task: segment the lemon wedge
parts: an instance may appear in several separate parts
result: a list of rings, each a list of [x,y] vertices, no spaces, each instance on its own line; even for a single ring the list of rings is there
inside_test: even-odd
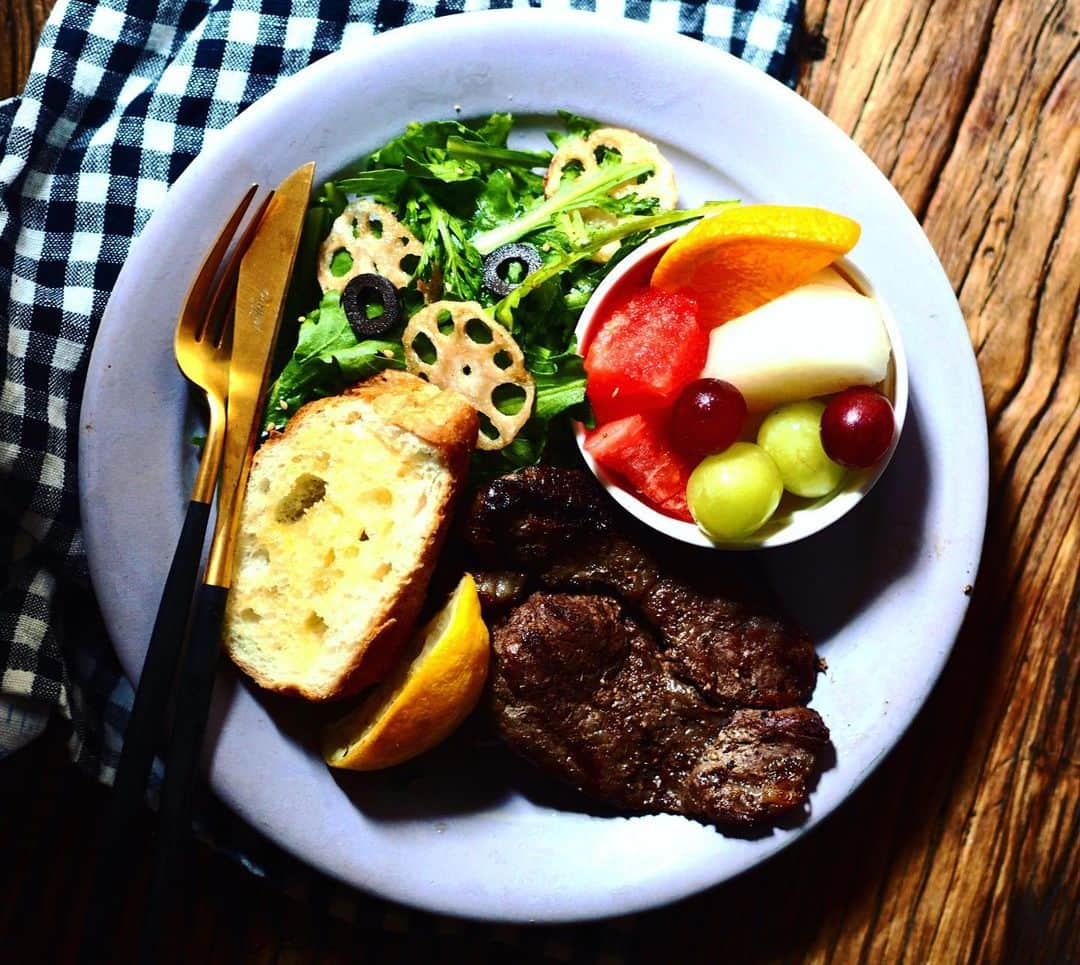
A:
[[[487,676],[490,652],[488,629],[482,619],[480,603],[473,577],[466,573],[441,611],[420,631],[393,672],[357,708],[325,729],[323,743],[324,760],[333,767],[357,770],[374,770],[396,765],[424,753],[450,735],[477,705]]]

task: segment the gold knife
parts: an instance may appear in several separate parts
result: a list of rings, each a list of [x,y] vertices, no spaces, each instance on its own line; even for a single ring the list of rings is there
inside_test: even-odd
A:
[[[257,436],[264,395],[282,313],[308,203],[315,167],[311,162],[292,173],[278,186],[241,264],[238,280],[227,406],[225,448],[216,523],[206,572],[195,596],[187,644],[176,689],[176,710],[159,811],[159,830],[148,905],[140,933],[139,962],[155,962],[165,914],[183,871],[183,853],[191,826],[191,805],[194,777],[208,717],[219,654],[222,622],[232,576],[234,551],[244,495]]]
[[[314,175],[314,162],[293,171],[277,188],[257,235],[241,262],[236,297],[236,313],[229,378],[225,447],[217,521],[204,583],[225,588],[230,587],[236,536],[248,475],[257,437],[268,373],[273,358],[285,297],[295,260]]]

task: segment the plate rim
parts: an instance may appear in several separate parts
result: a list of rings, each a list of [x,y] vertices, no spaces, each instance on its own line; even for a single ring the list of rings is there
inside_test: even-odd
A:
[[[353,45],[330,54],[282,81],[216,135],[168,192],[175,201],[156,210],[132,249],[161,229],[163,211],[171,211],[189,183],[202,174],[229,141],[262,124],[264,115],[270,117],[297,91],[335,73],[348,62],[434,42],[443,48],[454,35],[486,30],[509,30],[598,31],[624,39],[631,47],[642,42],[714,62],[716,72],[735,71],[752,84],[772,85],[770,95],[815,118],[812,122],[842,139],[843,151],[855,150],[873,168],[865,153],[828,118],[793,91],[752,66],[716,48],[677,33],[659,35],[646,24],[587,12],[534,10],[499,10],[458,14],[453,17],[426,21],[363,39],[363,51]],[[377,883],[357,881],[326,865],[325,855],[314,857],[295,847],[296,842],[271,833],[275,843],[302,861],[363,890],[427,910],[483,920],[569,922],[629,913],[666,904],[735,877],[769,858],[802,837],[845,802],[901,741],[936,685],[952,651],[969,603],[967,597],[951,610],[947,640],[903,724],[892,733],[883,748],[852,779],[844,792],[826,813],[814,814],[793,834],[781,836],[739,870],[719,876],[683,873],[654,879],[656,887],[646,892],[621,893],[610,901],[572,908],[533,904],[530,910],[471,907],[423,888],[409,893],[380,891]],[[111,310],[116,294],[126,289],[125,266],[115,284],[92,347],[84,390],[79,435],[79,500],[86,537],[87,558],[94,589],[99,592],[108,580],[101,525],[88,501],[94,439],[87,426],[107,361],[102,333],[118,331],[121,321]],[[972,541],[971,582],[975,581],[985,536],[989,467],[985,412],[981,424],[980,464],[972,467],[977,519],[969,537]],[[962,329],[968,349],[959,378],[983,396],[977,366],[963,318],[943,268],[918,223],[880,171],[874,170],[899,201],[930,253],[953,302],[945,310]],[[248,822],[260,827],[260,821],[230,784],[211,774],[214,790]],[[114,615],[102,609],[113,640]]]

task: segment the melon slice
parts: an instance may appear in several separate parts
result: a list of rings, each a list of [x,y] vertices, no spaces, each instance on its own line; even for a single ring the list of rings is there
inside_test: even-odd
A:
[[[875,301],[849,288],[845,290],[834,283],[807,284],[713,330],[702,377],[721,379],[734,384],[742,393],[751,411],[768,411],[780,405],[834,393],[854,385],[875,385],[885,378],[891,351],[890,341]]]

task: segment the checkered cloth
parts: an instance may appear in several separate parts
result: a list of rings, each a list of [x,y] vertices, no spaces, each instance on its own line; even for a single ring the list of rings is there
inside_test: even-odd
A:
[[[0,756],[37,735],[55,710],[71,723],[71,755],[105,782],[111,780],[133,692],[108,644],[89,586],[79,523],[75,462],[81,397],[91,342],[113,285],[135,239],[168,189],[212,135],[286,76],[346,44],[360,45],[372,34],[427,18],[487,7],[542,6],[537,0],[439,0],[435,3],[400,0],[120,0],[59,0],[43,32],[23,96],[0,103],[0,313],[4,322],[0,406],[0,538],[8,565],[0,600]],[[714,0],[708,3],[636,0],[564,0],[549,7],[594,10],[598,16],[629,17],[692,36],[729,51],[791,84],[794,79],[799,0]]]

